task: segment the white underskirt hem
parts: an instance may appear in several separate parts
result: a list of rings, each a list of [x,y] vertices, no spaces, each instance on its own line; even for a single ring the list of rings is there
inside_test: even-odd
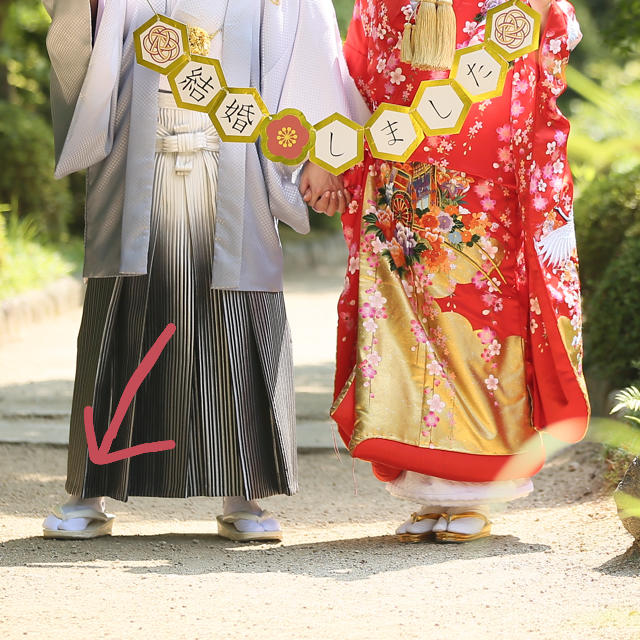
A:
[[[485,505],[509,502],[526,496],[533,491],[533,484],[530,478],[490,482],[463,482],[447,480],[410,471],[404,471],[393,482],[388,482],[386,487],[390,494],[396,497],[424,505],[448,507],[460,506]]]

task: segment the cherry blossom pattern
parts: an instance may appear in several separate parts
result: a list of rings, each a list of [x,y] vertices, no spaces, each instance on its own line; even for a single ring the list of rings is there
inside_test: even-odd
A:
[[[379,327],[378,322],[387,319],[388,315],[385,305],[387,301],[382,295],[378,288],[380,281],[377,279],[373,286],[369,288],[365,291],[366,299],[358,311],[363,329],[371,335],[370,344],[364,346],[364,350],[367,355],[362,360],[359,365],[360,370],[364,379],[364,387],[370,387],[371,383],[378,373],[376,367],[381,363],[381,357],[375,348],[377,344],[376,334]]]

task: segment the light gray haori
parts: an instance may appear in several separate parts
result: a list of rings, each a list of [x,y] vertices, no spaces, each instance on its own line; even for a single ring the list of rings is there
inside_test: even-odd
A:
[[[42,0],[53,19],[46,43],[52,63],[51,96],[56,144],[57,178],[87,168],[87,200],[85,218],[85,277],[147,274],[158,98],[159,74],[136,63],[132,32],[154,15],[147,0],[107,0],[93,45],[89,0]],[[252,67],[259,81],[253,84],[260,92],[271,114],[290,107],[300,109],[312,124],[337,111],[362,123],[369,113],[349,74],[342,53],[331,0],[284,0],[279,4],[257,0],[210,1],[200,0],[149,0],[156,11],[213,33],[222,28],[221,63],[229,86],[251,87]],[[309,232],[307,209],[298,192],[294,169],[265,160],[256,144],[222,143],[211,286],[217,289],[276,291],[282,290],[282,256],[276,221],[283,221],[300,233]]]

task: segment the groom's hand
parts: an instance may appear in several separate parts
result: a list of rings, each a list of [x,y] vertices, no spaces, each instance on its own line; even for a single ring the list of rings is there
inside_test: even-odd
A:
[[[346,210],[350,197],[348,192],[344,187],[343,180],[315,164],[308,162],[303,169],[300,181],[300,192],[304,200],[308,204],[317,212],[332,216],[336,213],[341,214]]]

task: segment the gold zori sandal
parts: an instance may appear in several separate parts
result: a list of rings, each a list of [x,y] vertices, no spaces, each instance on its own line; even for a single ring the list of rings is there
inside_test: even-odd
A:
[[[425,541],[433,538],[434,534],[435,533],[431,530],[421,533],[411,533],[407,532],[395,535],[401,542],[410,542],[415,543]],[[414,523],[429,519],[437,521],[442,517],[447,517],[443,514],[437,513],[420,514],[414,513],[411,516],[411,522]]]
[[[440,531],[435,533],[435,539],[439,542],[450,542],[455,543],[466,542],[490,536],[491,530],[491,522],[484,514],[477,512],[467,512],[469,513],[451,514],[444,514],[443,516],[449,523],[455,520],[465,518],[476,518],[484,520],[485,524],[483,528],[478,532],[473,534],[466,534],[448,531]]]

